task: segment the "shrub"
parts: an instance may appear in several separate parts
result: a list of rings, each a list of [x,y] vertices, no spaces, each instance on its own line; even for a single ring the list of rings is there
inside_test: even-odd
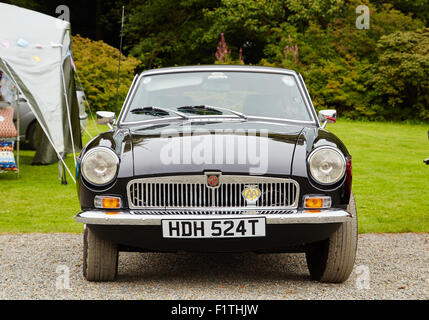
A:
[[[307,21],[308,25],[303,32],[297,32],[297,27],[284,23],[271,31],[265,51],[266,58],[260,62],[264,65],[273,65],[296,70],[302,74],[306,82],[316,109],[335,108],[342,117],[361,118],[377,120],[394,120],[411,119],[428,120],[428,69],[427,65],[428,61],[427,32],[418,31],[423,25],[420,21],[402,13],[388,5],[377,7],[371,7],[371,27],[367,30],[360,30],[355,27],[356,14],[354,10],[355,2],[349,4],[340,17],[325,21],[323,26],[317,21]],[[402,30],[398,32],[398,25]]]
[[[421,120],[429,120],[429,29],[426,28],[415,31],[398,32],[382,37],[378,42],[377,47],[377,51],[379,55],[378,61],[374,67],[374,75],[368,82],[372,88],[369,98],[371,103],[372,108],[377,108],[382,115],[397,120],[403,120],[413,118],[417,118]]]
[[[102,41],[94,41],[77,35],[72,38],[73,51],[73,55],[77,70],[89,103],[94,110],[107,110],[111,111],[115,110],[119,50],[106,44]],[[120,81],[118,105],[118,110],[124,101],[134,76],[134,70],[141,62],[133,57],[126,57],[122,54],[121,59]]]

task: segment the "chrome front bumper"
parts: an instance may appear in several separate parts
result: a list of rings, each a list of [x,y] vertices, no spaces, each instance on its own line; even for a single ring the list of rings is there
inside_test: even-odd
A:
[[[220,214],[216,213],[198,214],[192,214],[192,212],[185,214],[181,211],[176,214],[170,211],[168,215],[162,211],[158,213],[151,211],[146,212],[139,210],[136,215],[135,211],[124,211],[114,214],[106,214],[110,211],[97,210],[83,211],[74,216],[76,221],[84,224],[105,225],[138,225],[142,226],[155,225],[161,225],[162,220],[180,219],[181,220],[223,219],[243,217],[241,218],[266,217],[266,224],[314,224],[341,223],[349,221],[351,214],[344,210],[338,209],[328,209],[316,213],[303,210],[288,210],[283,213],[278,213],[278,211],[271,213],[262,213],[257,210],[247,210],[239,213],[235,212],[232,214],[227,212]]]

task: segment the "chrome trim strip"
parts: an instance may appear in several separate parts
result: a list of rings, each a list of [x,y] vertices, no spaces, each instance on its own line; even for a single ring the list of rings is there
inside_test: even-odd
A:
[[[124,106],[125,106],[128,104],[132,94],[133,94],[134,90],[134,87],[137,82],[140,78],[139,75],[135,75],[129,90],[127,94],[126,98],[120,111],[119,115],[117,119],[118,119],[115,124],[116,126],[118,122],[119,124],[119,120],[123,114],[124,110],[125,110]]]
[[[168,214],[174,212],[179,212],[180,214],[187,213],[193,214],[194,213],[200,213],[211,214],[217,212],[223,214],[234,213],[241,214],[247,212],[257,213],[264,212],[279,212],[290,213],[295,210],[296,211],[298,209],[290,209],[278,207],[257,207],[254,206],[250,207],[188,207],[177,207],[173,208],[153,207],[140,208],[129,210],[130,214],[144,214],[144,212],[149,212],[152,214],[156,213],[160,215]],[[109,210],[108,208],[103,210]]]
[[[211,206],[200,207],[193,207],[188,204],[184,207],[182,198],[179,205],[178,203],[172,205],[170,201],[170,190],[168,193],[167,199],[165,199],[166,206],[156,206],[150,201],[148,206],[144,206],[135,205],[131,196],[131,186],[135,185],[148,184],[152,191],[152,184],[157,184],[180,185],[181,191],[180,193],[183,198],[183,185],[190,186],[202,185],[205,191],[204,187],[207,186],[207,174],[201,175],[167,176],[163,177],[143,178],[131,180],[127,183],[126,189],[127,191],[128,205],[130,209],[140,209],[149,208],[153,210],[175,209],[178,208],[188,208],[194,210],[197,208],[206,209],[211,207],[217,209],[226,207],[224,206],[215,206],[219,201],[219,192],[215,192],[216,189],[207,188],[208,192],[203,192],[204,201],[207,193],[208,200],[202,203],[205,203],[211,200]],[[257,207],[259,209],[266,209],[270,208],[281,209],[294,209],[298,207],[300,188],[299,184],[294,179],[258,176],[236,175],[225,175],[219,173],[219,186],[226,185],[238,185],[238,188],[242,189],[242,185],[249,184],[263,184],[263,187],[269,187],[273,188],[273,184],[277,185],[281,188],[280,184],[284,184],[284,193],[293,194],[292,183],[295,187],[294,200],[292,204],[283,206]],[[246,208],[241,198],[237,198],[233,209],[242,208]],[[142,191],[139,193],[142,199]],[[271,203],[273,199],[271,191]],[[147,194],[148,188],[145,188]],[[216,193],[218,197],[215,199]],[[155,195],[154,200],[157,200]],[[146,199],[148,198],[146,194]]]
[[[134,215],[129,212],[120,212],[119,214],[111,215],[105,214],[105,211],[85,211],[78,213],[75,217],[75,221],[86,224],[107,225],[138,225],[142,226],[149,225],[161,225],[162,220],[178,219],[182,220],[191,219],[196,219],[196,215],[148,215]],[[306,213],[305,210],[292,210],[292,213],[284,214],[258,214],[259,210],[255,210],[253,214],[243,214],[239,217],[246,218],[251,218],[256,216],[261,217],[266,217],[266,224],[314,224],[337,223],[343,223],[348,221],[353,216],[346,211],[338,209],[324,210],[319,213]],[[237,215],[211,214],[213,215],[198,215],[198,219],[227,219],[231,217],[237,218]]]
[[[320,127],[320,123],[315,109],[311,98],[309,92],[307,88],[304,80],[301,74],[298,74],[298,77],[304,89],[305,95],[308,100],[309,105],[311,105],[311,110],[317,126]]]

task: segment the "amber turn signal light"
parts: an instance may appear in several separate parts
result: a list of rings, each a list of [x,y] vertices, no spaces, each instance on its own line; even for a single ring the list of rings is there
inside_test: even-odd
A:
[[[120,208],[120,199],[116,198],[104,198],[102,201],[103,208]]]
[[[107,209],[118,209],[122,206],[120,197],[106,196],[96,196],[94,200],[94,204],[96,208]]]
[[[313,209],[330,208],[331,206],[331,197],[327,196],[305,196],[304,199],[304,207],[309,209]]]
[[[323,199],[321,198],[307,198],[305,201],[305,207],[308,208],[322,208],[323,204]]]

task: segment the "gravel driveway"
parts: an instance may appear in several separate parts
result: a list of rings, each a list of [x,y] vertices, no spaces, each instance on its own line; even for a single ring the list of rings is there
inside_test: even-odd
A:
[[[355,269],[348,281],[342,284],[324,284],[311,281],[303,254],[269,254],[265,255],[247,254],[194,254],[120,253],[118,280],[111,283],[91,283],[84,280],[82,274],[82,236],[73,234],[0,234],[0,299],[264,299],[429,299],[429,234],[409,234],[370,234],[360,235],[358,253]]]

